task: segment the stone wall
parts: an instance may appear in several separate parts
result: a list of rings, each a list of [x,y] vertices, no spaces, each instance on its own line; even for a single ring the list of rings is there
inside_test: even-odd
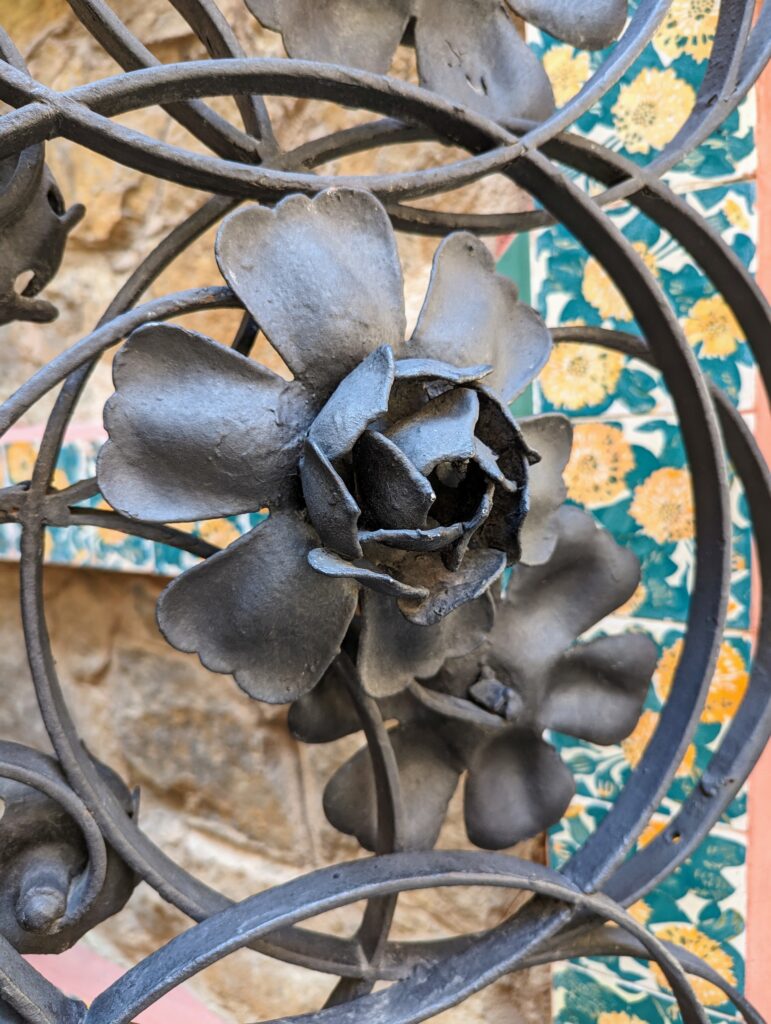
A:
[[[178,654],[163,641],[155,625],[154,604],[165,582],[151,577],[52,567],[46,574],[47,607],[55,655],[72,710],[88,748],[141,790],[141,823],[166,852],[210,884],[236,899],[327,863],[360,855],[355,843],[327,826],[321,807],[322,784],[358,743],[356,738],[317,748],[293,743],[285,726],[286,711],[251,702],[230,679],[210,674],[194,658]],[[60,350],[90,330],[139,259],[205,197],[172,184],[148,178],[60,139],[48,145],[48,159],[68,202],[84,201],[89,211],[71,239],[61,273],[44,293],[61,308],[60,320],[51,325],[16,324],[0,329],[0,376],[4,396]],[[204,972],[192,987],[226,1021],[265,1019],[319,1007],[330,989],[330,979],[243,952]],[[3,0],[0,19],[40,80],[61,89],[116,73],[119,69],[78,24],[64,0]],[[0,735],[46,748],[47,741],[37,713],[20,630],[16,566],[0,564],[0,670],[6,696],[0,704]],[[428,937],[493,926],[512,909],[512,894],[468,892],[409,894],[400,899],[395,937]],[[108,956],[129,965],[187,926],[189,922],[142,884],[124,912],[101,927],[87,940]],[[440,1020],[447,1022],[501,1024],[548,1019],[549,974],[544,969],[503,981]],[[114,0],[112,7],[162,61],[203,57],[201,47],[166,0]],[[354,121],[355,114],[312,101],[279,100],[270,103],[283,142],[289,145]],[[153,284],[152,295],[220,281],[213,258],[211,233]],[[427,146],[402,146],[334,168],[356,173],[422,166],[448,157]],[[435,241],[402,238],[410,318],[416,317],[429,272]],[[260,29],[239,0],[221,2],[250,54],[280,54],[280,40]],[[504,201],[514,210],[525,202],[506,182],[493,182],[460,191],[451,199],[456,208],[490,209]],[[121,119],[156,137],[195,147],[195,141],[162,112],[152,110]],[[111,383],[108,359],[96,371],[76,415],[80,424],[97,423]],[[230,340],[239,318],[229,311],[195,316],[191,323],[219,340]],[[355,930],[359,907],[327,917],[323,924],[341,934]],[[439,843],[444,846],[465,846],[456,806]],[[27,427],[42,423],[51,404],[44,400],[24,418]],[[537,839],[517,852],[542,860],[543,843]],[[401,70],[409,72],[410,54],[400,53]],[[258,353],[281,369],[266,346]],[[226,100],[215,105],[232,115],[232,104]]]

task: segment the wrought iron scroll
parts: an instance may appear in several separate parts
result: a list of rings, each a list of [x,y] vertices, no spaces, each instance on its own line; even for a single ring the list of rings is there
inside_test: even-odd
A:
[[[132,168],[211,194],[138,265],[92,333],[66,348],[0,405],[0,434],[47,394],[57,393],[30,482],[0,492],[0,518],[22,526],[22,610],[30,668],[56,761],[13,744],[0,745],[1,790],[14,831],[0,897],[0,1019],[38,1024],[128,1024],[146,1007],[208,965],[245,946],[340,979],[324,1008],[293,1020],[347,1024],[376,1020],[407,1024],[431,1018],[509,972],[582,954],[639,956],[659,963],[687,1024],[708,1020],[688,980],[689,973],[720,986],[747,1022],[762,1020],[747,1000],[697,958],[655,939],[626,909],[687,859],[739,790],[765,745],[771,725],[769,602],[764,602],[750,685],[737,714],[691,795],[653,843],[627,857],[665,792],[697,724],[715,664],[726,615],[730,559],[726,456],[740,479],[750,506],[764,596],[771,578],[771,496],[766,463],[739,415],[715,386],[707,384],[657,283],[603,211],[621,198],[641,210],[678,242],[730,305],[748,340],[765,387],[771,387],[768,305],[749,274],[719,237],[662,180],[662,175],[710,135],[749,92],[771,52],[771,1],[723,0],[711,58],[693,109],[677,136],[645,167],[571,133],[571,126],[631,67],[667,13],[671,0],[641,0],[607,58],[573,100],[533,121],[509,110],[495,121],[475,105],[372,71],[301,59],[248,58],[213,0],[170,0],[211,54],[209,60],[161,65],[103,0],[68,0],[83,25],[125,70],[123,74],[58,93],[31,77],[11,40],[0,31],[0,98],[12,108],[0,117],[0,321],[52,319],[56,311],[38,295],[56,271],[69,232],[83,208],[66,206],[44,162],[44,142],[61,136]],[[337,679],[366,738],[375,785],[373,857],[324,869],[235,904],[179,867],[142,832],[135,803],[119,779],[84,750],[57,678],[42,592],[44,533],[51,526],[104,525],[211,558],[217,549],[169,524],[82,506],[104,484],[90,479],[58,492],[51,480],[65,434],[96,361],[148,324],[165,324],[196,310],[245,306],[238,289],[217,285],[141,301],[162,270],[246,200],[272,207],[293,194],[313,197],[341,187],[363,191],[381,202],[394,229],[444,238],[458,231],[499,235],[561,222],[603,266],[631,307],[643,337],[571,326],[568,338],[628,353],[659,368],[672,396],[692,473],[696,514],[696,567],[687,634],[671,695],[643,759],[602,824],[560,872],[494,852],[445,853],[407,842],[397,756],[382,702],[362,689],[345,642]],[[134,967],[87,1008],[51,987],[19,954],[63,949],[128,899],[139,878],[194,921],[190,929]],[[432,942],[393,943],[388,937],[397,894],[412,889],[463,885],[502,886],[534,894],[521,910],[489,932]],[[378,118],[282,152],[272,131],[265,96],[311,97],[366,111]],[[513,693],[498,680],[482,677],[467,695],[413,684],[411,711],[397,713],[414,728],[424,715],[451,714],[471,728],[506,728]],[[342,156],[421,139],[464,150],[464,158],[396,174],[346,177],[317,174],[314,168]],[[412,204],[495,174],[505,175],[536,200],[530,212],[485,214],[438,212]],[[128,129],[115,117],[160,104],[208,148],[202,155]],[[488,368],[447,367],[431,366],[435,397],[462,391],[482,403],[493,402],[481,381]],[[369,901],[357,935],[348,940],[303,926],[306,919],[362,899]],[[310,428],[302,467],[310,520],[322,535],[309,494],[327,478],[320,432]],[[402,7],[418,46],[433,16],[429,0]],[[242,125],[231,124],[205,102],[220,95],[235,96]],[[246,310],[233,349],[250,353],[258,327]],[[507,17],[498,1],[466,0],[476,17]],[[519,15],[537,8],[558,20],[566,5],[511,3]],[[578,171],[604,189],[589,196],[562,167]],[[418,589],[385,581],[409,611]],[[266,21],[282,4],[247,3]],[[526,477],[529,448],[523,439],[516,471]],[[317,555],[317,567],[334,577],[339,563]],[[23,269],[34,273],[21,295],[14,284]],[[419,373],[396,363],[395,380]],[[311,728],[293,708],[297,734]]]

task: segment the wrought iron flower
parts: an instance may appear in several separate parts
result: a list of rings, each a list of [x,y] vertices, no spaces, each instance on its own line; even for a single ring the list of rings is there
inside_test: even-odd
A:
[[[543,735],[547,728],[598,744],[617,743],[634,730],[657,658],[657,646],[644,634],[630,633],[577,642],[581,635],[630,598],[639,580],[639,563],[633,554],[620,546],[585,513],[565,505],[556,516],[558,540],[549,560],[538,566],[515,565],[505,591],[497,590],[493,628],[473,653],[450,659],[433,675],[431,663],[417,661],[411,679],[405,672],[396,682],[386,666],[404,664],[403,649],[411,647],[411,624],[400,626],[395,615],[383,611],[389,627],[378,631],[377,650],[383,670],[378,679],[368,676],[370,693],[381,701],[385,717],[400,720],[389,732],[399,769],[405,811],[403,840],[413,849],[433,846],[461,774],[465,773],[464,799],[466,828],[471,841],[484,848],[502,849],[543,830],[561,818],[575,791],[573,776]],[[371,656],[371,618],[363,623],[357,651],[342,653],[315,690],[292,705],[289,722],[295,735],[308,742],[327,742],[361,728],[343,680]],[[376,808],[367,747],[340,768],[327,785],[323,804],[330,820],[339,830],[355,835],[366,848],[374,849],[377,835]],[[369,603],[380,603],[379,595],[369,595]]]
[[[56,307],[49,302],[36,297],[58,270],[68,235],[84,214],[84,207],[78,203],[67,209],[55,180],[44,160],[43,147],[37,144],[16,155],[0,160],[0,236],[4,240],[0,252],[0,325],[17,320],[40,322],[51,322],[58,314]],[[31,276],[23,284],[21,291],[17,290],[19,278],[26,273]]]
[[[592,0],[591,4],[574,0],[326,0],[246,0],[247,6],[263,25],[280,33],[290,57],[315,60],[386,73],[401,40],[414,42],[421,85],[503,123],[519,118],[543,119],[554,110],[553,89],[541,64],[519,34],[511,15],[519,16],[535,26],[580,49],[596,50],[609,45],[621,33],[627,14],[628,0]]]
[[[272,703],[288,702],[313,688],[337,654],[364,592],[364,621],[388,614],[411,625],[427,659],[435,644],[458,655],[476,646],[493,623],[489,604],[476,602],[510,563],[545,559],[554,543],[553,514],[565,498],[561,477],[570,449],[570,428],[562,417],[543,417],[518,426],[506,407],[548,359],[551,337],[536,312],[519,302],[514,283],[496,274],[492,257],[480,241],[467,233],[450,236],[437,250],[427,296],[414,333],[406,342],[402,275],[393,230],[384,208],[368,192],[334,189],[313,199],[293,195],[273,209],[252,205],[233,213],[220,228],[216,253],[223,275],[295,376],[290,382],[230,348],[176,326],[152,324],[135,331],[115,357],[113,394],[104,412],[109,438],[100,455],[97,478],[110,505],[129,517],[165,522],[209,519],[269,508],[271,514],[259,527],[171,583],[159,600],[159,625],[172,646],[196,653],[211,670],[233,674],[246,693]]]

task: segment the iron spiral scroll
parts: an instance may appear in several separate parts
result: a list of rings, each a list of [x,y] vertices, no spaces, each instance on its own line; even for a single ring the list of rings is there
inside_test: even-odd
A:
[[[0,220],[3,224],[0,284],[37,259],[36,275],[26,294],[0,294],[0,320],[49,320],[56,312],[36,296],[55,272],[68,232],[83,212],[66,208],[44,163],[44,142],[60,136],[142,172],[209,194],[135,269],[91,333],[63,350],[0,405],[0,435],[43,397],[56,394],[30,483],[0,491],[0,517],[21,526],[22,610],[29,664],[55,759],[12,743],[0,744],[0,775],[18,796],[20,825],[28,834],[55,813],[61,818],[54,859],[31,860],[12,897],[0,899],[0,1020],[38,1024],[127,1024],[172,988],[244,946],[340,979],[324,1008],[291,1020],[335,1024],[375,1021],[407,1024],[431,1018],[508,973],[578,955],[632,955],[658,963],[688,1024],[707,1020],[687,976],[705,978],[722,989],[747,1022],[763,1020],[744,997],[697,957],[657,939],[626,910],[687,859],[736,795],[765,746],[771,726],[771,621],[765,594],[771,575],[771,494],[765,460],[739,414],[716,386],[706,381],[657,282],[605,212],[623,198],[675,238],[724,298],[744,331],[766,389],[771,389],[768,304],[738,257],[661,178],[715,130],[751,90],[771,53],[771,1],[722,0],[712,53],[692,111],[675,138],[648,165],[639,165],[571,131],[580,117],[623,77],[666,16],[672,0],[640,0],[602,64],[572,100],[534,120],[510,112],[495,119],[449,95],[372,71],[303,59],[247,57],[214,0],[170,0],[211,55],[209,60],[161,65],[103,0],[68,0],[83,25],[125,70],[120,75],[58,93],[32,78],[12,41],[0,30],[0,97],[11,109],[0,116]],[[165,268],[217,223],[232,224],[246,201],[282,211],[328,204],[342,190],[400,231],[449,238],[526,232],[558,221],[600,262],[633,311],[641,336],[589,327],[553,328],[552,341],[586,342],[633,356],[659,369],[673,399],[692,475],[696,516],[695,574],[682,657],[658,729],[616,803],[584,845],[559,872],[497,851],[451,852],[406,843],[397,760],[381,703],[350,679],[344,683],[366,739],[375,785],[375,856],[314,872],[235,904],[169,859],[141,829],[136,802],[118,777],[92,758],[81,742],[57,678],[42,589],[45,529],[98,524],[187,550],[205,560],[219,555],[211,545],[151,516],[81,507],[103,485],[100,477],[57,492],[51,482],[65,434],[96,361],[130,337],[135,359],[149,331],[160,347],[174,319],[197,310],[246,307],[234,271],[227,282],[143,301],[143,295]],[[750,683],[739,709],[694,789],[662,832],[644,848],[627,856],[665,793],[699,720],[722,637],[729,593],[731,534],[727,476],[728,460],[744,488],[754,530],[762,611]],[[54,988],[21,957],[23,952],[64,948],[123,903],[139,878],[193,920],[192,927],[130,970],[87,1007]],[[534,894],[524,907],[489,932],[430,942],[393,942],[389,936],[397,895],[413,889],[469,885],[502,887]],[[378,117],[282,152],[273,133],[264,96],[313,97]],[[442,165],[383,175],[334,177],[313,170],[340,157],[413,141],[436,141],[467,154]],[[440,212],[414,203],[496,174],[506,176],[535,200],[529,211],[486,214]],[[206,152],[181,149],[123,126],[119,114],[160,104],[205,146]],[[360,900],[368,901],[359,932],[349,940],[303,926],[310,917]],[[432,367],[436,398],[460,392],[483,404],[493,400],[470,372],[463,380]],[[56,864],[64,849],[86,862],[56,899]],[[259,328],[247,307],[232,348],[248,356]],[[232,124],[206,103],[218,96],[235,97],[242,125]],[[467,715],[497,714],[487,689]],[[479,17],[502,4],[467,0]],[[394,381],[418,372],[397,358]],[[400,5],[419,25],[419,4]],[[282,6],[253,2],[255,14]],[[307,497],[320,478],[302,479]],[[557,1],[529,6],[560,12]],[[302,471],[311,474],[307,442]],[[403,586],[398,600],[416,600]]]

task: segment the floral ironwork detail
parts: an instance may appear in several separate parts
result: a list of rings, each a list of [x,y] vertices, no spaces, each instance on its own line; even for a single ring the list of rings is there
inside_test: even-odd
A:
[[[638,560],[584,513],[566,505],[556,515],[556,544],[548,560],[537,566],[516,565],[505,587],[476,603],[480,616],[491,615],[494,625],[479,643],[469,626],[456,620],[451,629],[420,636],[412,624],[401,621],[380,595],[367,594],[356,640],[331,668],[317,689],[292,705],[289,722],[295,736],[310,743],[334,740],[361,727],[343,681],[356,673],[370,694],[383,702],[383,717],[401,722],[389,732],[402,782],[407,846],[430,847],[435,842],[460,775],[465,772],[465,819],[470,840],[484,848],[503,849],[548,827],[561,818],[575,790],[573,777],[542,733],[550,729],[603,745],[621,742],[636,726],[657,657],[657,646],[643,633],[602,636],[581,643],[575,641],[628,599],[639,582]],[[334,826],[357,836],[366,848],[376,849],[377,824],[374,811],[363,813],[362,788],[372,776],[366,747],[332,777],[325,793],[325,809]],[[454,656],[464,645],[475,648],[463,657]]]
[[[22,953],[57,953],[69,948],[97,924],[121,910],[139,880],[121,858],[111,849],[106,848],[96,825],[86,808],[73,796],[55,759],[19,744],[2,741],[0,745],[0,764],[3,770],[0,786],[3,814],[0,823],[0,863],[5,881],[0,894],[0,933]],[[99,775],[123,811],[134,818],[137,804],[120,778],[104,765],[97,763]]]
[[[210,195],[158,242],[121,288],[95,331],[64,349],[0,405],[0,432],[59,389],[30,478],[0,491],[0,518],[21,534],[21,602],[30,671],[55,762],[10,743],[0,750],[10,809],[0,830],[28,823],[32,841],[6,843],[0,910],[0,1016],[8,1021],[126,1024],[198,970],[244,947],[341,978],[317,1020],[409,1024],[436,1016],[512,970],[580,955],[648,958],[670,985],[684,1021],[705,1022],[705,982],[716,986],[750,1020],[759,1017],[704,945],[642,925],[633,904],[681,866],[734,799],[768,739],[769,601],[764,601],[752,671],[723,709],[728,716],[707,767],[692,759],[688,792],[664,825],[649,820],[692,746],[718,653],[730,594],[730,460],[758,535],[758,579],[771,579],[768,468],[719,384],[703,380],[689,347],[730,349],[741,332],[768,390],[768,309],[745,267],[661,176],[697,149],[738,106],[771,54],[771,5],[739,0],[701,18],[716,34],[700,87],[679,89],[680,108],[666,131],[646,109],[647,167],[567,130],[601,98],[633,98],[622,79],[647,43],[672,41],[671,0],[633,4],[621,44],[597,64],[584,59],[559,87],[561,100],[580,90],[556,117],[544,70],[516,32],[512,13],[580,48],[601,46],[620,35],[627,0],[391,0],[246,0],[263,23],[282,32],[289,53],[347,65],[247,56],[212,0],[174,0],[174,6],[213,59],[160,64],[105,0],[70,0],[75,15],[127,73],[61,92],[35,80],[0,29],[0,96],[15,109],[0,115],[1,202],[14,192],[21,167],[42,169],[42,144],[60,136],[142,172]],[[137,801],[85,750],[69,710],[47,631],[43,565],[48,527],[111,528],[204,558],[161,596],[159,621],[168,638],[263,701],[290,702],[289,726],[305,742],[324,742],[363,729],[368,748],[333,777],[324,796],[329,819],[378,852],[274,887],[235,905],[171,860],[136,823]],[[555,750],[561,731],[601,743],[628,733],[638,713],[653,651],[643,635],[585,638],[602,616],[633,595],[637,566],[586,516],[562,504],[571,429],[559,416],[512,420],[508,403],[542,366],[551,338],[610,351],[593,391],[606,395],[619,353],[660,371],[681,429],[689,486],[675,497],[695,560],[689,619],[660,710],[644,712],[629,740],[623,792],[559,869],[522,861],[509,853],[431,850],[448,802],[466,773],[466,825],[473,842],[496,848],[540,828],[563,810],[573,788]],[[47,982],[17,950],[62,948],[123,902],[138,877],[196,922],[100,994],[88,1008]],[[476,234],[508,235],[559,220],[591,255],[583,281],[585,299],[640,333],[580,325],[550,333],[495,270]],[[44,169],[23,203],[4,206],[1,317],[51,318],[52,308],[18,292],[18,273],[33,271],[33,292],[51,278],[78,208],[66,212]],[[411,944],[389,940],[397,896],[402,890],[459,884],[505,886],[535,895],[492,931]],[[614,228],[602,209],[624,198],[689,254],[721,296],[682,332],[662,294],[646,246]],[[56,489],[56,457],[95,360],[122,341],[98,479],[114,510],[97,507],[98,483],[87,478]],[[274,133],[264,94],[318,99],[360,111],[349,126],[286,151]],[[166,267],[243,200],[256,200],[223,223],[217,253],[228,286],[195,288],[139,303]],[[401,277],[391,226],[443,239],[418,328],[406,342]],[[349,154],[427,138],[446,148],[447,164],[355,179],[311,173]],[[482,214],[417,204],[493,174],[504,175],[534,198],[533,209]],[[571,496],[598,507],[624,484],[628,453],[608,434],[604,483],[583,452],[567,473]],[[223,551],[169,524],[265,509],[267,520]],[[232,349],[168,322],[191,312],[241,306],[245,312]],[[157,103],[209,152],[144,134],[114,118]],[[301,922],[360,899],[368,901],[357,934],[345,938]],[[423,89],[364,70],[385,71],[399,42],[415,43]],[[257,328],[264,332],[292,373],[289,381],[248,358]],[[232,123],[203,97],[233,96],[243,126]],[[652,543],[663,543],[647,522],[638,489],[634,508]]]
[[[541,560],[549,553],[551,517],[565,497],[560,473],[570,455],[568,422],[554,415],[519,427],[506,408],[549,358],[550,336],[537,314],[519,301],[515,284],[497,274],[488,248],[468,233],[451,234],[438,248],[424,306],[410,340],[405,341],[404,285],[393,230],[383,207],[369,193],[336,188],[314,198],[290,197],[274,208],[247,206],[224,221],[217,239],[217,258],[225,278],[294,374],[291,382],[216,342],[174,326],[149,325],[134,333],[115,358],[115,393],[104,412],[109,439],[99,458],[98,479],[102,493],[115,509],[127,516],[160,522],[206,519],[269,507],[271,515],[249,534],[170,584],[159,603],[159,623],[167,639],[180,650],[197,651],[207,668],[232,674],[249,695],[275,703],[289,702],[313,687],[337,653],[357,607],[359,587],[397,604],[401,615],[425,629],[453,614],[481,629],[480,611],[462,607],[485,593],[509,564]]]
[[[3,241],[0,251],[0,325],[16,320],[46,323],[56,318],[58,311],[52,303],[37,297],[59,268],[69,233],[83,217],[86,209],[79,203],[67,208],[55,180],[44,160],[43,145],[37,145],[23,150],[17,155],[0,160],[0,231]]]
[[[628,0],[595,0],[590,4],[564,0],[331,0],[323,5],[313,0],[246,0],[247,5],[263,25],[280,33],[290,57],[323,61],[387,73],[400,42],[409,40],[416,49],[420,84],[454,101],[504,123],[521,118],[544,119],[554,110],[554,92],[542,64],[522,39],[513,18],[518,17],[579,49],[598,50],[610,45],[622,31],[627,14]]]

